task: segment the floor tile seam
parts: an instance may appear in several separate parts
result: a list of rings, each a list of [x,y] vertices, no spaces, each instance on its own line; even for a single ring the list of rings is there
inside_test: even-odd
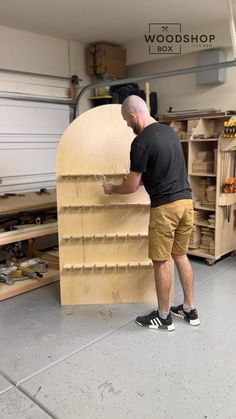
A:
[[[15,387],[12,385],[0,391],[0,396],[9,391],[10,390],[11,390]]]
[[[38,375],[44,372],[57,365],[75,355],[92,346],[115,333],[121,329],[127,326],[134,321],[133,319],[128,322],[127,322],[115,329],[97,338],[68,354],[64,356],[45,367],[44,367],[32,374],[17,382],[17,386],[22,384],[28,381]]]
[[[45,367],[28,376],[16,383],[16,387],[17,387],[26,382],[45,371],[60,363],[69,358],[97,343],[110,336],[123,328],[124,328],[130,324],[135,320],[133,319],[128,322],[127,322],[115,329],[92,341],[78,349],[77,349],[69,354],[68,354]],[[206,279],[201,281],[194,285],[197,287],[200,285],[221,274],[227,270],[232,268],[233,264],[230,266],[228,266],[220,272],[215,273],[211,275]],[[182,291],[175,295],[175,297],[178,297],[184,293]],[[150,312],[150,308],[149,310],[144,312],[143,315],[147,314],[146,313]]]
[[[61,419],[56,415],[41,402],[40,401],[35,399],[36,398],[30,394],[32,393],[30,393],[19,384],[15,381],[7,374],[0,370],[0,374],[10,383],[11,383],[12,387],[8,389],[1,393],[0,394],[1,395],[14,389],[16,389],[20,391],[22,393],[30,400],[49,416],[53,419]]]

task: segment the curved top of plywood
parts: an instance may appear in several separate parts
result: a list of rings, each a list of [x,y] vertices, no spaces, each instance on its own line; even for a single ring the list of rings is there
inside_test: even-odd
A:
[[[123,173],[129,170],[129,159],[130,145],[134,137],[133,131],[128,127],[121,114],[121,105],[114,104],[92,108],[80,116],[67,128],[60,141],[57,152],[57,175],[72,174],[84,174]]]

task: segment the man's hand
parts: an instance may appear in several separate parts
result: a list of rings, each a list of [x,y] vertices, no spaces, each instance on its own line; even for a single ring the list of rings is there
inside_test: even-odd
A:
[[[102,185],[104,190],[104,193],[109,195],[113,193],[112,190],[113,185],[111,183],[104,181]]]
[[[128,173],[130,174],[124,176],[123,178],[123,182],[121,184],[117,185],[112,184],[105,181],[103,183],[104,193],[107,194],[128,194],[136,192],[140,184],[142,173],[132,172]]]

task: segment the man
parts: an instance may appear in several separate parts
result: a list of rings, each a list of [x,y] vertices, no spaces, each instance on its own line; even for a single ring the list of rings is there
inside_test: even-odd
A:
[[[136,323],[150,328],[171,331],[175,329],[172,319],[172,314],[181,318],[191,325],[197,327],[200,323],[197,311],[194,306],[193,297],[193,271],[186,254],[193,223],[193,206],[191,188],[188,181],[182,148],[178,138],[169,126],[158,123],[150,115],[147,105],[139,96],[131,95],[124,101],[121,109],[122,115],[128,126],[132,128],[136,136],[131,145],[130,158],[130,172],[121,185],[114,185],[105,181],[103,185],[105,194],[127,194],[135,192],[142,183],[150,197],[151,203],[149,230],[149,256],[153,261],[158,302],[158,309],[145,316],[137,316]],[[169,308],[169,300],[171,284],[171,275],[169,261],[171,254],[178,269],[184,296],[183,304]]]

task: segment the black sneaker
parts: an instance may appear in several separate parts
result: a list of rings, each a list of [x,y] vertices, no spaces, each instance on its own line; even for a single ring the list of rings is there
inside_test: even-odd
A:
[[[157,310],[155,310],[149,314],[144,316],[140,316],[136,318],[136,322],[138,325],[148,327],[154,329],[159,329],[168,331],[172,331],[176,328],[172,322],[172,317],[170,313],[168,314],[167,319],[164,319],[160,318]]]
[[[198,317],[198,314],[196,309],[192,309],[190,312],[186,312],[183,308],[183,305],[179,305],[177,306],[173,306],[170,308],[170,312],[174,315],[181,318],[187,322],[192,326],[196,326],[200,325],[200,321]]]

